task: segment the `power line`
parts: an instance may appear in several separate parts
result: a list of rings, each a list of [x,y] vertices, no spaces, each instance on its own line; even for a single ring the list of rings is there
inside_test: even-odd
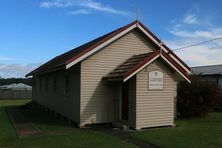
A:
[[[176,51],[187,48],[199,45],[203,44],[217,40],[218,40],[222,39],[222,37],[219,37],[205,41],[193,44],[182,47],[175,49],[174,49],[171,51]]]

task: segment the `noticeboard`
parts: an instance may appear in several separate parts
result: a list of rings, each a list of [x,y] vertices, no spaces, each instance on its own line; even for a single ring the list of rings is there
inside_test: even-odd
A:
[[[149,90],[162,90],[163,88],[163,73],[159,71],[153,71],[149,72],[149,80],[148,85],[149,83]]]

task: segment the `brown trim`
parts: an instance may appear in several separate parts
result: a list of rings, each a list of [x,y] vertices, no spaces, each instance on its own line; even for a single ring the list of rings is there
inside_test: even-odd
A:
[[[191,70],[191,68],[182,61],[169,47],[164,44],[162,46],[168,50],[168,53],[172,54],[175,58],[181,62],[188,70]],[[140,22],[138,22],[141,27],[145,30],[155,39],[159,42],[161,42],[161,40],[153,33],[145,26]]]
[[[190,76],[189,77],[189,73],[188,75],[187,72],[178,64],[168,55],[164,52],[162,52],[162,55],[172,64],[182,73],[185,77],[191,81],[192,80]]]
[[[58,65],[60,66],[56,66],[52,68],[42,71],[39,71],[38,73],[38,69],[34,70],[37,72],[34,72],[34,71],[26,75],[26,77],[33,75],[36,75],[43,74],[55,71],[65,69],[65,65]]]
[[[67,61],[66,64],[68,64],[72,62],[80,57],[85,54],[92,50],[98,46],[102,44],[118,34],[127,29],[133,25],[137,23],[137,21],[135,21],[131,23],[126,26],[125,26],[114,32],[107,37],[98,42],[92,46],[86,49],[82,52],[80,53],[76,56]]]
[[[110,39],[116,35],[127,29],[133,25],[139,22],[137,21],[133,21],[133,22],[125,26],[118,29],[112,33],[111,34],[100,41],[96,43],[88,48],[87,48],[72,58],[68,60],[60,65],[56,65],[56,66],[50,68],[51,70],[57,67],[62,65],[66,65],[77,59],[83,55],[87,53],[103,43]],[[41,73],[45,71],[43,68],[53,61],[54,60],[56,60],[56,58],[61,56],[62,55],[58,56],[50,60],[34,70],[27,74],[26,77],[29,76],[33,75],[37,73]],[[42,68],[44,70],[41,70]]]
[[[59,65],[52,67],[48,70],[44,70],[45,66],[46,66],[51,62],[54,60],[56,60],[56,57],[44,64],[38,68],[27,74],[26,76],[30,76],[35,74],[37,73],[41,73],[47,71],[53,71],[58,69],[58,67],[63,66],[69,64],[82,56],[92,50],[110,39],[115,36],[132,26],[136,24],[140,25],[144,30],[148,32],[157,42],[160,42],[160,39],[156,36],[140,22],[136,20],[129,24],[111,33],[111,34],[97,42],[91,46],[85,49],[81,52],[76,55],[70,59]],[[190,70],[190,67],[185,64],[177,55],[164,44],[163,43],[163,47],[167,49],[169,51],[167,52],[171,54],[179,61],[189,70]],[[134,67],[134,69],[132,69],[132,71],[138,68],[143,63],[139,63],[141,64],[137,65],[138,67]],[[148,60],[153,57],[152,56],[146,59],[144,60]],[[182,68],[184,72],[184,69],[178,64],[175,65],[177,65],[181,68]],[[172,63],[172,59],[173,60],[175,64],[175,62],[172,58],[170,58]],[[147,36],[145,37],[149,38],[149,40],[151,39]],[[128,75],[131,71],[126,74]],[[154,53],[156,53],[155,51]]]
[[[129,71],[125,74],[124,73],[123,79],[125,79],[132,74],[137,70],[150,61],[158,55],[160,54],[160,50],[159,50],[155,52],[154,52],[150,55],[147,57],[137,65],[134,67]],[[162,55],[173,65],[189,80],[191,81],[191,78],[183,68],[178,64],[168,55],[164,52],[161,52]]]

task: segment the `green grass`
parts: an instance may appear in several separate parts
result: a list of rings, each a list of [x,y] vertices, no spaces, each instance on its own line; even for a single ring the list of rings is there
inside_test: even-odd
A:
[[[209,117],[190,119],[180,119],[175,122],[179,126],[175,128],[158,128],[148,129],[140,132],[134,133],[133,132],[132,136],[147,142],[152,143],[161,147],[166,148],[200,148],[217,148],[215,147],[221,148],[222,146],[222,113],[220,112],[211,113]]]
[[[42,132],[42,134],[38,136],[28,137],[22,138],[18,138],[12,126],[6,113],[4,108],[7,106],[26,104],[26,101],[23,102],[20,100],[17,101],[13,100],[11,101],[0,101],[0,147],[3,148],[5,147],[10,148],[17,148],[26,147],[39,148],[37,147],[46,148],[51,147],[55,148],[77,147],[116,147],[136,147],[133,145],[131,145],[115,137],[108,135],[104,133],[95,131],[87,130],[83,130],[78,128],[70,127],[67,122],[60,120],[54,118],[45,113],[24,109],[23,114],[33,122],[35,126],[39,128]]]
[[[26,99],[22,99],[20,100],[0,100],[0,107],[13,106],[22,105],[27,103],[31,101],[31,100]]]
[[[135,147],[115,137],[108,135],[104,133],[95,131],[70,127],[67,122],[60,120],[54,118],[47,114],[43,112],[24,109],[23,113],[37,127],[42,131],[41,135],[32,137],[18,138],[12,126],[6,113],[4,108],[7,106],[20,105],[27,103],[28,100],[0,100],[0,148],[11,148],[30,147],[35,148],[42,147],[40,148],[56,147],[54,148],[61,147],[65,148],[68,147],[125,147]],[[142,140],[159,146],[165,148],[191,148],[195,147],[208,148],[222,147],[222,113],[218,112],[214,112],[208,117],[203,118],[185,119],[180,119],[175,122],[179,126],[175,128],[157,128],[149,129],[139,132],[132,133],[131,137],[132,136]]]

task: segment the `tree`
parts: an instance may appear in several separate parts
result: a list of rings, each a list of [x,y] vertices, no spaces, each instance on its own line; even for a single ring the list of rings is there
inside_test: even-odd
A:
[[[3,78],[1,79],[0,80],[0,85],[6,85],[14,83],[23,83],[28,85],[32,85],[32,78]]]
[[[186,82],[181,82],[178,87],[177,109],[177,110],[181,117],[189,117],[204,116],[209,114],[214,108],[216,106],[222,103],[222,97],[220,88],[215,84],[209,83],[211,82],[201,80],[199,76],[195,75],[196,76],[192,76],[192,83],[190,84]]]

